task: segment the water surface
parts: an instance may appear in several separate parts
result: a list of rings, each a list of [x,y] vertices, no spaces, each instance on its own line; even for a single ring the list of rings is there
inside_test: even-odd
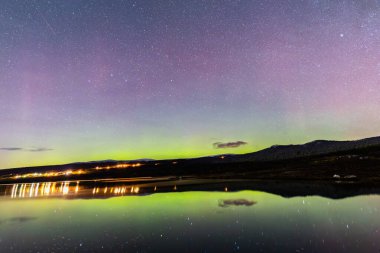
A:
[[[0,201],[0,252],[194,252],[378,252],[380,248],[379,241],[380,218],[379,220],[380,195],[367,195],[334,200],[317,196],[287,198],[272,194],[253,190],[243,190],[231,192],[227,188],[216,191],[193,191],[177,192],[179,186],[174,185],[171,191],[144,193],[144,188],[137,186],[107,186],[83,188],[79,182],[62,182],[62,184],[44,183],[39,185],[36,193],[37,184],[17,185],[3,186]]]

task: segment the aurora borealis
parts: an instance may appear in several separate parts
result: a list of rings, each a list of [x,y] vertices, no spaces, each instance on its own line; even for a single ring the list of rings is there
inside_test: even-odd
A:
[[[0,8],[0,168],[41,165],[105,159],[172,158],[192,157],[225,153],[244,153],[258,150],[274,144],[302,143],[316,139],[356,139],[380,134],[380,1],[373,0],[359,1],[296,0],[258,1],[87,1],[68,0],[31,1],[1,0]],[[246,143],[243,145],[227,145],[231,143]]]

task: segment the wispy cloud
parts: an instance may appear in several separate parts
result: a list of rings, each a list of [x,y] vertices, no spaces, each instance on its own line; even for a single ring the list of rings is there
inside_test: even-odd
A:
[[[34,148],[36,147],[30,148],[13,147],[0,147],[0,151],[16,151],[33,152],[41,152],[52,151],[53,149],[42,147]]]
[[[225,142],[227,143],[217,142],[213,143],[214,148],[237,148],[244,145],[248,144],[247,142],[243,141],[236,141],[234,142]]]
[[[25,151],[34,152],[40,152],[51,151],[54,149],[46,148],[31,148],[33,149],[28,149]]]
[[[0,150],[7,151],[21,151],[22,149],[23,148],[13,147],[1,147]]]

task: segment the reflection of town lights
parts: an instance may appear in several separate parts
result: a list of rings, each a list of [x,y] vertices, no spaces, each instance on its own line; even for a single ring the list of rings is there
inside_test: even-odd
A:
[[[75,193],[78,193],[79,189],[79,181],[77,181],[77,184],[75,189]]]
[[[69,193],[69,183],[67,182],[65,182],[63,189],[63,193],[62,191],[63,195],[65,195]]]
[[[50,182],[46,184],[45,187],[44,194],[46,195],[50,195],[51,183]]]
[[[29,197],[27,198],[39,197],[62,196],[78,194],[80,190],[80,181],[75,182],[66,181],[62,182],[52,182],[34,183],[16,184],[12,185],[8,192],[11,198],[22,198]],[[117,187],[110,187],[106,186],[102,187],[95,187],[91,190],[93,194],[112,194],[122,196],[130,194],[138,194],[140,191],[140,187],[136,186],[129,186],[121,185]],[[157,190],[157,186],[155,186],[155,190]],[[85,189],[84,193],[88,192]]]
[[[18,189],[19,187],[21,191],[21,186],[18,185],[15,192],[14,196],[17,197],[18,195],[19,189]]]
[[[44,182],[41,186],[40,193],[41,196],[43,196],[45,185],[45,184]]]
[[[35,197],[38,196],[39,185],[41,184],[37,183],[35,190]]]
[[[20,198],[22,195],[22,193],[24,185],[22,184],[20,188],[19,195]]]
[[[12,189],[12,192],[11,197],[14,198],[16,193],[17,193],[17,191],[18,185],[14,185]]]
[[[32,197],[34,192],[34,188],[35,184],[33,183],[32,182],[31,188],[29,190],[29,197]]]
[[[23,190],[22,195],[23,199],[25,197],[27,185],[25,184]]]

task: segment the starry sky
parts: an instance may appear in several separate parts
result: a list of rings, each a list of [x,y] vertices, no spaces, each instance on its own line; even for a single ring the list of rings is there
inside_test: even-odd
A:
[[[316,139],[353,139],[380,135],[380,1],[372,0],[355,1],[327,0],[187,1],[164,0],[150,1],[117,1],[44,0],[34,1],[0,0],[0,168],[54,164],[91,160],[153,158],[158,159],[192,157],[225,153],[243,153],[255,151],[276,144],[302,143]]]

